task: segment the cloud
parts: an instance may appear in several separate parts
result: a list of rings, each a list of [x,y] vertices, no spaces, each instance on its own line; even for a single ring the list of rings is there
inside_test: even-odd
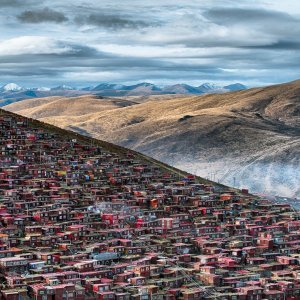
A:
[[[78,16],[75,18],[75,22],[80,25],[91,25],[95,26],[114,30],[123,29],[128,29],[139,28],[148,26],[149,25],[145,22],[140,20],[133,20],[127,17],[119,15],[108,14],[98,13],[94,13],[87,16]]]
[[[285,12],[264,9],[262,8],[227,8],[221,9],[217,7],[204,11],[203,16],[208,19],[208,21],[223,27],[227,29],[228,33],[232,34],[227,36],[229,41],[235,38],[237,31],[244,32],[244,40],[242,35],[240,40],[245,42],[248,38],[248,43],[241,43],[235,42],[232,46],[239,47],[248,47],[253,50],[255,48],[259,49],[280,50],[286,50],[299,49],[299,41],[298,37],[300,33],[300,20],[299,16],[293,16]]]
[[[61,23],[67,21],[68,19],[63,13],[56,11],[46,7],[40,10],[28,10],[23,12],[19,15],[17,17],[21,22],[26,23],[42,23],[46,22]]]
[[[272,43],[264,45],[262,45],[248,46],[243,48],[254,49],[252,50],[256,49],[275,50],[289,50],[287,51],[295,50],[299,50],[300,48],[300,41],[289,40],[281,39],[283,40],[276,41]]]
[[[266,23],[272,21],[279,22],[279,23],[284,21],[289,22],[298,21],[294,17],[286,13],[276,11],[272,10],[268,10],[260,8],[259,9],[253,8],[213,8],[204,12],[203,15],[215,23],[223,25],[228,24],[233,24],[242,23],[251,24],[255,23],[257,24]]]
[[[192,48],[214,48],[231,49],[232,53],[236,49],[240,48],[278,50],[285,50],[298,49],[300,30],[300,20],[298,16],[293,16],[287,13],[263,9],[265,8],[247,8],[224,7],[220,8],[206,8],[201,11],[191,10],[180,11],[172,17],[166,17],[167,22],[166,26],[162,26],[158,30],[151,28],[138,37],[136,42],[141,44],[146,43],[157,46],[162,44],[167,45],[184,45],[188,51]]]
[[[292,9],[290,3],[297,0],[288,0],[277,5],[272,0],[258,0],[250,5],[249,1],[219,0],[196,1],[188,0],[145,1],[135,0],[103,1],[69,0],[62,1],[56,0],[0,0],[0,9],[5,12],[0,20],[1,31],[0,46],[1,80],[9,77],[8,81],[14,81],[14,77],[24,81],[36,80],[47,86],[47,80],[60,82],[69,80],[94,82],[107,80],[130,82],[143,80],[172,83],[183,82],[195,84],[210,80],[216,82],[240,81],[246,84],[250,82],[280,82],[299,77],[300,61],[300,42],[299,5]],[[36,31],[37,27],[31,24],[38,24],[38,35]]]
[[[70,46],[56,40],[48,37],[38,36],[22,36],[0,42],[0,56],[11,55],[34,54],[49,54],[53,53],[60,54],[71,51],[72,49]]]
[[[19,0],[0,0],[0,8],[3,7],[12,7],[20,5],[23,1]]]

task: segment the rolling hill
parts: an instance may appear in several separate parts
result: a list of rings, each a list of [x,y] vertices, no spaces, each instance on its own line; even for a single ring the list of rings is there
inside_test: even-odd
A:
[[[182,169],[235,187],[248,187],[254,192],[278,194],[289,197],[300,197],[300,80],[289,83],[222,94],[170,96],[171,95],[115,98],[96,97],[92,95],[73,98],[55,97],[40,99],[30,99],[6,106],[4,109],[105,140],[134,149]]]

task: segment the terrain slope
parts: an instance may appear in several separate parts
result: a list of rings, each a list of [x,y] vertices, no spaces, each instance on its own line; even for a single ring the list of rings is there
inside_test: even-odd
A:
[[[26,100],[3,107],[7,110],[111,142],[139,151],[182,169],[213,180],[238,187],[247,187],[254,192],[278,194],[289,197],[300,197],[300,80],[289,83],[222,94],[170,96],[171,95],[118,98],[100,98],[92,95],[73,98],[56,97]]]

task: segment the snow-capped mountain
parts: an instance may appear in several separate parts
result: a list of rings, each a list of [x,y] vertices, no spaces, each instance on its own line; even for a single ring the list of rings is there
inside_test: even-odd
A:
[[[0,89],[0,91],[5,92],[16,92],[20,91],[25,90],[24,88],[14,83],[10,83],[3,85]]]
[[[201,93],[198,88],[190,85],[184,84],[174,84],[176,85],[167,86],[163,88],[164,93],[173,94],[197,94]]]
[[[39,88],[36,88],[33,90],[40,91],[46,92],[51,90],[51,88],[47,87],[37,87]]]
[[[40,98],[52,96],[56,96],[73,97],[88,94],[92,94],[104,97],[141,96],[152,95],[175,94],[193,94],[197,95],[204,94],[222,93],[247,89],[242,83],[236,83],[224,86],[219,86],[214,83],[204,83],[199,86],[194,86],[186,84],[177,84],[166,86],[161,86],[146,82],[142,82],[130,85],[126,85],[113,83],[101,83],[96,86],[91,86],[79,89],[79,88],[69,86],[64,84],[53,88],[43,87],[26,88],[13,83],[4,84],[0,89],[0,106],[3,106],[13,102],[20,101],[31,98]]]
[[[131,91],[137,89],[143,90],[141,89],[143,89],[155,91],[160,91],[161,89],[161,88],[154,84],[146,82],[142,82],[142,83],[135,84],[133,85],[125,86],[125,90]]]
[[[104,90],[121,90],[126,89],[126,86],[121,84],[106,83],[102,83],[91,89],[91,90],[95,91]]]
[[[77,90],[75,89],[77,88],[73,87],[66,85],[62,85],[58,86],[50,89],[55,91],[60,90]]]
[[[213,83],[205,83],[201,85],[198,88],[199,91],[203,93],[207,93],[216,92],[218,93],[223,92],[223,88],[222,87],[217,85]]]
[[[199,88],[204,88],[210,90],[214,89],[218,89],[222,87],[220,86],[219,86],[213,83],[206,82],[199,86]]]
[[[100,95],[105,96],[119,96],[132,95],[130,96],[137,95],[145,95],[158,94],[162,93],[162,91],[160,87],[153,84],[151,83],[144,82],[132,85],[127,85],[108,83],[101,83],[91,90],[95,92]]]

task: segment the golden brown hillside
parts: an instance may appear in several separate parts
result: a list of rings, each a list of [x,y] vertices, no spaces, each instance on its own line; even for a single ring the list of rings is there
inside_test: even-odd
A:
[[[59,96],[44,98],[37,98],[25,100],[18,102],[14,103],[13,107],[15,112],[19,112],[21,114],[26,114],[31,116],[29,117],[40,119],[40,118],[56,116],[77,116],[100,110],[102,111],[109,110],[117,108],[129,106],[135,104],[135,102],[128,100],[110,98],[106,98],[98,97],[94,95],[85,95],[78,97],[59,97]]]
[[[75,98],[30,99],[6,106],[5,109],[83,133],[140,151],[177,167],[232,185],[250,187],[252,191],[271,192],[292,197],[300,195],[299,185],[300,179],[300,80],[291,83],[230,93],[199,96],[157,96],[142,98],[128,98],[120,99],[106,98],[98,99],[93,96],[86,96]]]

